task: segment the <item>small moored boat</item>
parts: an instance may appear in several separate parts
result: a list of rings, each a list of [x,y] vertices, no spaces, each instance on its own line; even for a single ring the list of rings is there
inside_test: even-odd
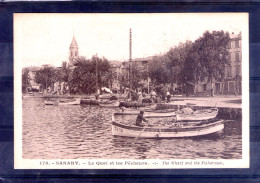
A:
[[[168,110],[151,110],[148,112],[145,111],[144,116],[144,117],[149,118],[154,118],[159,117],[157,118],[166,117],[176,117],[176,119],[174,120],[181,121],[196,121],[207,120],[211,119],[216,118],[216,117],[218,113],[218,109],[216,108],[213,108],[209,109],[205,109],[193,111],[189,113],[186,113],[181,110],[180,111]],[[136,115],[138,114],[140,110],[132,110],[126,109],[128,110],[122,110],[122,112],[116,112],[115,115]]]
[[[81,99],[79,98],[75,99],[77,100],[69,101],[59,101],[59,105],[79,105],[81,101]]]
[[[49,100],[45,100],[44,103],[46,105],[58,105],[58,102],[53,101]]]
[[[34,93],[30,92],[29,92],[26,94],[22,95],[22,98],[27,98],[34,97]]]
[[[149,118],[155,118],[170,117],[176,117],[176,113],[175,111],[169,112],[164,112],[156,111],[156,110],[152,112],[146,112],[144,113],[144,117]],[[119,112],[113,113],[116,115],[138,115],[140,112],[140,110],[128,110],[126,111]]]
[[[116,101],[113,100],[109,101],[99,101],[99,105],[103,107],[119,107],[120,103],[117,99]]]
[[[221,131],[224,127],[224,123],[223,120],[214,120],[210,122],[191,125],[181,126],[183,125],[174,125],[170,127],[168,126],[149,126],[141,127],[133,125],[128,125],[120,123],[115,121],[113,115],[112,120],[112,135],[117,136],[131,137],[142,138],[173,138],[186,137],[190,137],[206,135],[214,133]]]

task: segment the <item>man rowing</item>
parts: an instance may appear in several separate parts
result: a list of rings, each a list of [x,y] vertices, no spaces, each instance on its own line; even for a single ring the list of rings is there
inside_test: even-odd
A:
[[[148,121],[144,116],[144,111],[141,110],[136,119],[136,126],[140,126],[143,127],[147,125]],[[145,122],[147,123],[144,123]]]

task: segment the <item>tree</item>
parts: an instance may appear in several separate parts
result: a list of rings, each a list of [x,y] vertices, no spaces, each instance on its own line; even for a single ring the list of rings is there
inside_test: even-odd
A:
[[[55,69],[50,67],[45,67],[47,68],[43,68],[36,72],[35,78],[35,82],[42,85],[43,88],[46,89],[50,86],[51,86],[53,82],[55,82],[57,77],[55,71]]]
[[[224,80],[225,72],[224,74],[225,69],[225,65],[228,64],[228,49],[227,51],[228,44],[230,40],[228,32],[224,33],[224,31],[214,31],[211,33],[207,30],[203,35],[203,36],[198,39],[194,42],[192,51],[190,61],[194,67],[193,69],[193,73],[195,77],[195,81],[199,81],[211,83],[211,87],[215,81],[222,81]]]
[[[74,67],[71,76],[69,80],[70,92],[75,93],[89,93],[93,92],[94,85],[96,82],[94,72],[95,71],[94,67],[91,63],[91,60],[88,60],[83,57],[81,57],[77,59],[73,67]]]
[[[187,73],[187,74],[191,74],[190,72],[186,72],[185,67],[189,65],[188,63],[190,54],[190,51],[192,47],[192,43],[191,41],[187,41],[187,42],[178,44],[178,47],[171,48],[167,53],[166,56],[166,68],[168,68],[169,72],[168,74],[170,75],[169,78],[170,83],[179,83],[181,84],[186,83],[184,74]],[[184,71],[185,69],[185,73]]]
[[[135,90],[140,87],[142,87],[142,83],[140,82],[147,80],[148,76],[148,74],[147,67],[145,67],[141,64],[143,63],[137,62],[132,62],[132,82],[131,80],[132,84],[132,89]]]
[[[152,83],[157,84],[164,84],[169,83],[170,79],[170,71],[168,67],[167,69],[166,57],[164,56],[155,56],[149,64],[149,75],[152,81]]]
[[[87,59],[83,57],[77,59],[73,67],[74,67],[73,71],[69,80],[69,84],[72,91],[72,92],[77,93],[89,93],[87,94],[93,93],[98,89],[105,86],[107,87],[111,86],[112,79],[111,68],[106,58],[100,58],[94,55],[91,59]]]
[[[61,72],[60,71],[61,79],[62,81],[67,82],[69,81],[69,75],[71,74],[71,70],[68,64],[66,63],[68,62],[62,62],[62,65],[60,70]]]
[[[29,70],[30,69],[26,68],[24,70],[23,68],[22,77],[22,92],[27,92],[27,88],[31,86],[30,83],[30,79]]]

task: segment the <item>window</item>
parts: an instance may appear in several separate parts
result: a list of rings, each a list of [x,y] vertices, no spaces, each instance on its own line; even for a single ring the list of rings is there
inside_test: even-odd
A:
[[[228,83],[226,81],[224,84],[224,91],[228,91]]]
[[[236,40],[235,43],[235,48],[239,48],[239,40]]]
[[[234,41],[231,41],[231,48],[234,48]]]
[[[236,69],[236,75],[238,75],[239,77],[240,73],[240,66],[237,66]]]
[[[236,52],[235,55],[235,61],[238,62],[240,61],[239,56],[239,52]]]
[[[235,89],[235,82],[233,81],[229,81],[228,84],[228,91],[234,91]]]
[[[231,77],[231,66],[228,66],[228,72],[227,70],[228,74],[228,77]]]
[[[73,52],[71,50],[71,58],[73,56]]]
[[[206,91],[207,87],[207,84],[203,84],[203,91]]]
[[[77,51],[75,51],[75,56],[77,56]]]
[[[231,47],[231,40],[228,44],[228,49],[232,48]]]
[[[231,53],[228,53],[228,61],[231,62]]]

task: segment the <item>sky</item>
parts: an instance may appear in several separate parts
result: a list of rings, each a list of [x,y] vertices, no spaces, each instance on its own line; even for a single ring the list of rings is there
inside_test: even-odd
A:
[[[61,66],[62,61],[69,61],[69,47],[74,34],[79,48],[79,55],[89,58],[96,54],[100,57],[104,57],[109,60],[124,61],[129,60],[129,30],[132,29],[132,58],[143,58],[166,53],[170,48],[188,40],[194,41],[203,35],[205,31],[222,30],[237,34],[241,31],[248,29],[248,15],[244,13],[182,13],[150,14],[146,13],[142,14],[85,14],[45,13],[18,13],[14,15],[14,63],[19,62],[23,67],[32,66],[40,66],[44,64],[50,64],[56,66]]]

